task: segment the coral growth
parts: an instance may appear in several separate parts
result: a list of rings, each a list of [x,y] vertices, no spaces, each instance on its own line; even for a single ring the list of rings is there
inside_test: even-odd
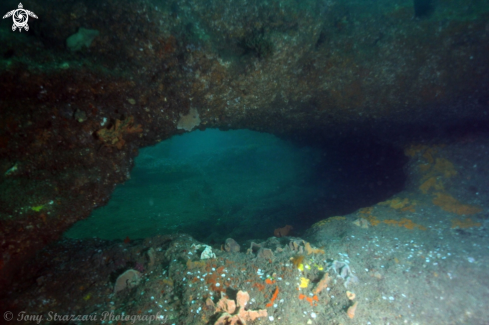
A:
[[[132,116],[122,120],[116,120],[114,125],[109,128],[103,128],[97,131],[96,133],[100,140],[101,140],[108,146],[113,146],[121,150],[125,143],[123,136],[125,134],[129,134],[140,133],[143,131],[141,125],[133,126],[134,119]]]
[[[358,283],[358,278],[353,274],[349,265],[345,262],[338,261],[334,260],[334,261],[330,262],[328,268],[328,269],[332,269],[336,274],[344,280],[344,284],[346,288],[347,288],[350,283]]]
[[[325,252],[324,250],[312,247],[309,243],[303,240],[291,240],[289,243],[289,247],[292,251],[296,251],[302,254],[305,250],[306,251],[308,255],[315,254],[324,254]]]
[[[426,227],[415,223],[411,220],[407,218],[403,218],[399,220],[390,219],[381,221],[376,217],[371,214],[374,208],[370,207],[371,208],[365,208],[360,210],[361,217],[353,223],[359,226],[368,223],[373,226],[376,226],[382,223],[393,226],[403,227],[410,230],[417,229],[422,230],[426,230]],[[416,204],[414,201],[412,202],[407,199],[402,199],[397,198],[383,202],[378,205],[386,205],[394,209],[399,210],[402,212],[407,211],[414,212],[414,208]],[[368,228],[368,224],[367,226],[364,228]]]
[[[273,259],[274,255],[271,249],[267,248],[260,248],[257,254],[257,258],[269,259],[269,260]]]
[[[458,174],[452,162],[444,158],[436,157],[439,148],[432,148],[425,146],[412,146],[404,152],[412,158],[418,154],[422,154],[420,159],[424,160],[424,163],[420,165],[420,171],[422,176],[419,188],[423,194],[427,194],[430,190],[434,190],[432,202],[446,211],[460,215],[468,215],[478,213],[482,210],[478,207],[463,204],[446,192],[444,184],[446,180],[456,176]]]
[[[303,294],[300,294],[299,296],[299,300],[304,300],[304,299],[309,302],[311,306],[317,306],[317,304],[315,302],[319,301],[319,298],[315,295],[311,297],[309,297]]]
[[[225,298],[221,298],[215,307],[217,313],[222,313],[213,325],[246,325],[248,321],[253,321],[260,317],[267,317],[267,311],[263,309],[264,310],[253,311],[255,310],[245,310],[246,305],[250,298],[249,294],[240,290],[237,294],[236,301]],[[209,302],[210,305],[213,302]]]
[[[430,189],[433,189],[439,191],[443,191],[444,189],[444,187],[442,183],[435,177],[430,177],[424,181],[419,187],[423,194],[427,194]]]
[[[260,283],[254,283],[253,286],[254,287],[258,289],[259,291],[263,291],[265,289],[265,285]]]
[[[266,306],[267,308],[272,307],[274,302],[278,296],[279,291],[279,287],[277,285],[276,288],[269,303]]]
[[[445,178],[449,178],[453,177],[457,175],[457,171],[456,171],[454,166],[451,162],[446,159],[442,158],[436,158],[436,161],[434,166],[433,167],[433,173],[437,175],[440,175]]]
[[[359,218],[353,222],[353,224],[359,227],[366,229],[368,229],[369,225],[370,224],[368,220],[364,218]]]
[[[456,199],[451,196],[452,195],[441,193],[435,193],[436,197],[433,200],[433,204],[440,206],[443,210],[460,215],[468,215],[475,214],[481,212],[481,209],[478,207],[467,205],[461,203]]]
[[[324,219],[320,221],[315,223],[312,227],[314,228],[321,227],[327,224],[328,223],[335,221],[341,221],[346,220],[346,217],[340,216],[333,216],[335,217],[330,217],[326,219]]]
[[[308,255],[313,254],[324,254],[325,252],[324,250],[316,248],[313,248],[308,242],[304,242],[305,249]]]
[[[291,258],[292,263],[294,266],[294,268],[298,268],[303,264],[304,256],[305,255],[298,255]]]
[[[392,225],[406,228],[407,229],[412,230],[415,228],[422,230],[426,230],[426,227],[420,225],[415,223],[411,220],[406,218],[403,218],[400,220],[399,221],[390,219],[391,220],[384,220],[383,223],[390,225]]]
[[[284,227],[275,229],[274,232],[274,236],[277,237],[283,237],[288,235],[293,228],[292,226],[288,225],[287,225]]]
[[[307,288],[309,286],[310,280],[304,277],[302,277],[301,276],[300,281],[299,287],[302,288]]]
[[[177,129],[182,129],[189,132],[194,128],[199,125],[200,125],[201,121],[198,111],[194,108],[190,108],[189,113],[186,115],[181,115],[177,125]]]
[[[205,267],[205,261],[199,260],[201,261],[195,261],[187,260],[186,265],[188,270],[203,268]]]
[[[412,146],[405,150],[406,155],[413,157],[419,154],[419,158],[422,162],[419,166],[419,171],[422,176],[420,181],[421,185],[419,187],[423,194],[427,194],[429,190],[433,189],[437,191],[444,191],[444,181],[457,175],[457,172],[453,164],[448,160],[444,158],[436,157],[438,153],[439,148],[435,147],[430,148],[430,147],[422,145],[418,145],[416,146]]]
[[[147,254],[149,261],[148,266],[152,267],[153,265],[154,267],[155,261],[155,252],[154,248],[150,248],[147,252]]]
[[[347,313],[347,314],[350,319],[353,319],[355,317],[355,313],[358,305],[358,302],[355,302],[353,305],[348,308]]]
[[[376,226],[381,223],[380,222],[376,217],[372,215],[373,209],[373,207],[369,207],[367,208],[363,208],[359,210],[360,216],[361,218],[365,218],[372,226]]]
[[[235,240],[231,238],[227,238],[225,241],[224,248],[225,251],[230,252],[236,253],[240,251],[240,246]]]
[[[127,288],[132,288],[138,285],[141,279],[141,273],[135,270],[131,269],[129,269],[119,276],[116,281],[114,288],[114,293],[116,293],[123,290]]]
[[[463,220],[455,219],[451,220],[452,224],[451,228],[454,229],[458,228],[461,229],[466,228],[481,227],[481,223],[472,221],[470,218],[467,218]]]
[[[402,199],[397,197],[390,200],[379,203],[379,205],[386,205],[393,209],[398,210],[402,212],[408,211],[411,212],[415,212],[415,210],[416,202],[412,202],[407,198]]]
[[[323,290],[327,288],[331,279],[329,276],[329,273],[325,273],[321,280],[317,283],[315,288],[313,292],[317,295],[318,294]]]
[[[296,251],[302,254],[303,252],[303,246],[300,245],[304,242],[300,240],[291,240],[289,243],[289,247],[292,251]]]

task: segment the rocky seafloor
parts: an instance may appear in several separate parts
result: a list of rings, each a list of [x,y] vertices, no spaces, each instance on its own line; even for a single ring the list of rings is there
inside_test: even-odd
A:
[[[19,323],[112,324],[288,324],[486,324],[489,314],[485,304],[489,301],[487,211],[488,145],[485,140],[476,138],[448,145],[414,145],[406,148],[405,153],[410,159],[406,169],[408,180],[405,190],[388,200],[344,216],[330,217],[316,223],[299,238],[289,226],[278,230],[268,239],[238,243],[229,239],[221,245],[207,246],[182,233],[136,240],[64,239],[48,246],[25,265],[0,303]]]

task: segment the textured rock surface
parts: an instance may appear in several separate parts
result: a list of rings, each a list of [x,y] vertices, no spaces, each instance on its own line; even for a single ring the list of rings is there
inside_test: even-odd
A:
[[[489,38],[488,11],[483,1],[456,1],[439,5],[432,15],[421,20],[412,20],[413,10],[411,1],[383,1],[367,8],[363,2],[211,1],[205,4],[199,1],[176,1],[157,5],[149,1],[64,2],[52,1],[30,2],[28,7],[41,18],[31,23],[29,33],[11,34],[9,21],[1,21],[0,98],[0,202],[1,238],[0,279],[7,281],[20,262],[57,237],[73,223],[88,216],[93,208],[106,203],[115,185],[127,179],[138,148],[155,143],[183,131],[177,128],[178,120],[193,108],[199,112],[200,128],[248,128],[286,136],[330,139],[355,135],[408,141],[415,136],[437,136],[474,121],[485,123],[488,118],[483,111],[489,104]],[[73,53],[66,48],[66,39],[81,27],[101,31],[89,48]]]

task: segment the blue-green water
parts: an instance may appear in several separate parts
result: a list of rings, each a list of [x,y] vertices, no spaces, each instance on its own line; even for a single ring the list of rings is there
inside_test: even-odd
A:
[[[360,207],[383,200],[402,188],[404,177],[402,171],[402,153],[397,153],[390,148],[366,144],[340,143],[332,147],[303,146],[280,139],[273,135],[246,130],[224,131],[209,129],[184,134],[141,150],[131,174],[131,179],[116,188],[107,206],[96,209],[88,219],[76,223],[65,235],[73,238],[96,237],[107,239],[144,238],[160,234],[187,233],[204,242],[219,243],[229,237],[242,240],[254,238],[266,238],[273,235],[274,229],[290,224],[294,227],[292,235],[299,235],[316,221],[332,216],[348,213]]]
[[[200,239],[211,242],[220,240],[224,237],[249,238],[266,237],[272,235],[274,229],[289,223],[297,224],[297,217],[312,204],[318,193],[324,192],[324,185],[311,182],[317,165],[322,159],[321,150],[306,147],[300,148],[271,135],[244,130],[223,132],[216,130],[194,132],[174,137],[155,146],[142,149],[137,159],[129,181],[117,187],[108,205],[95,210],[91,217],[78,223],[65,234],[69,237],[97,237],[111,239],[128,237],[132,239],[168,233],[182,232],[189,233]]]

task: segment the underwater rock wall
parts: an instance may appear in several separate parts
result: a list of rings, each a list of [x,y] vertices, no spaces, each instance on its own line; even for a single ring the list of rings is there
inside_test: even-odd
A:
[[[5,315],[35,315],[49,321],[50,315],[77,315],[107,324],[129,316],[134,324],[148,324],[148,318],[170,324],[307,324],[463,324],[486,325],[489,314],[487,303],[489,280],[487,276],[489,233],[488,203],[489,191],[485,185],[489,182],[487,140],[481,137],[468,143],[407,146],[405,153],[410,160],[406,167],[410,176],[407,188],[384,201],[344,215],[326,218],[313,224],[300,239],[289,226],[277,229],[269,239],[237,241],[229,237],[212,245],[203,244],[186,234],[159,235],[142,239],[104,240],[96,238],[74,239],[65,238],[48,246],[22,267],[6,292],[8,297],[0,296],[0,312],[9,311]],[[435,186],[428,188],[425,184],[432,177],[436,177]],[[106,319],[109,312],[113,319]]]
[[[6,282],[21,262],[57,237],[73,223],[88,216],[93,208],[106,203],[115,185],[128,179],[132,163],[138,149],[194,128],[247,128],[287,136],[313,136],[329,139],[352,133],[386,139],[411,138],[413,129],[431,133],[434,128],[442,129],[458,122],[488,119],[480,112],[488,107],[489,65],[489,12],[482,1],[461,2],[439,5],[430,17],[412,20],[414,10],[411,2],[381,3],[368,8],[357,2],[211,1],[175,1],[162,4],[155,1],[60,2],[56,1],[32,1],[28,6],[40,19],[29,19],[29,33],[10,33],[10,21],[2,20],[0,74],[0,171],[1,241],[0,278]],[[65,43],[81,28],[99,31],[89,46],[73,52]],[[179,128],[179,121],[193,113],[192,125]]]

